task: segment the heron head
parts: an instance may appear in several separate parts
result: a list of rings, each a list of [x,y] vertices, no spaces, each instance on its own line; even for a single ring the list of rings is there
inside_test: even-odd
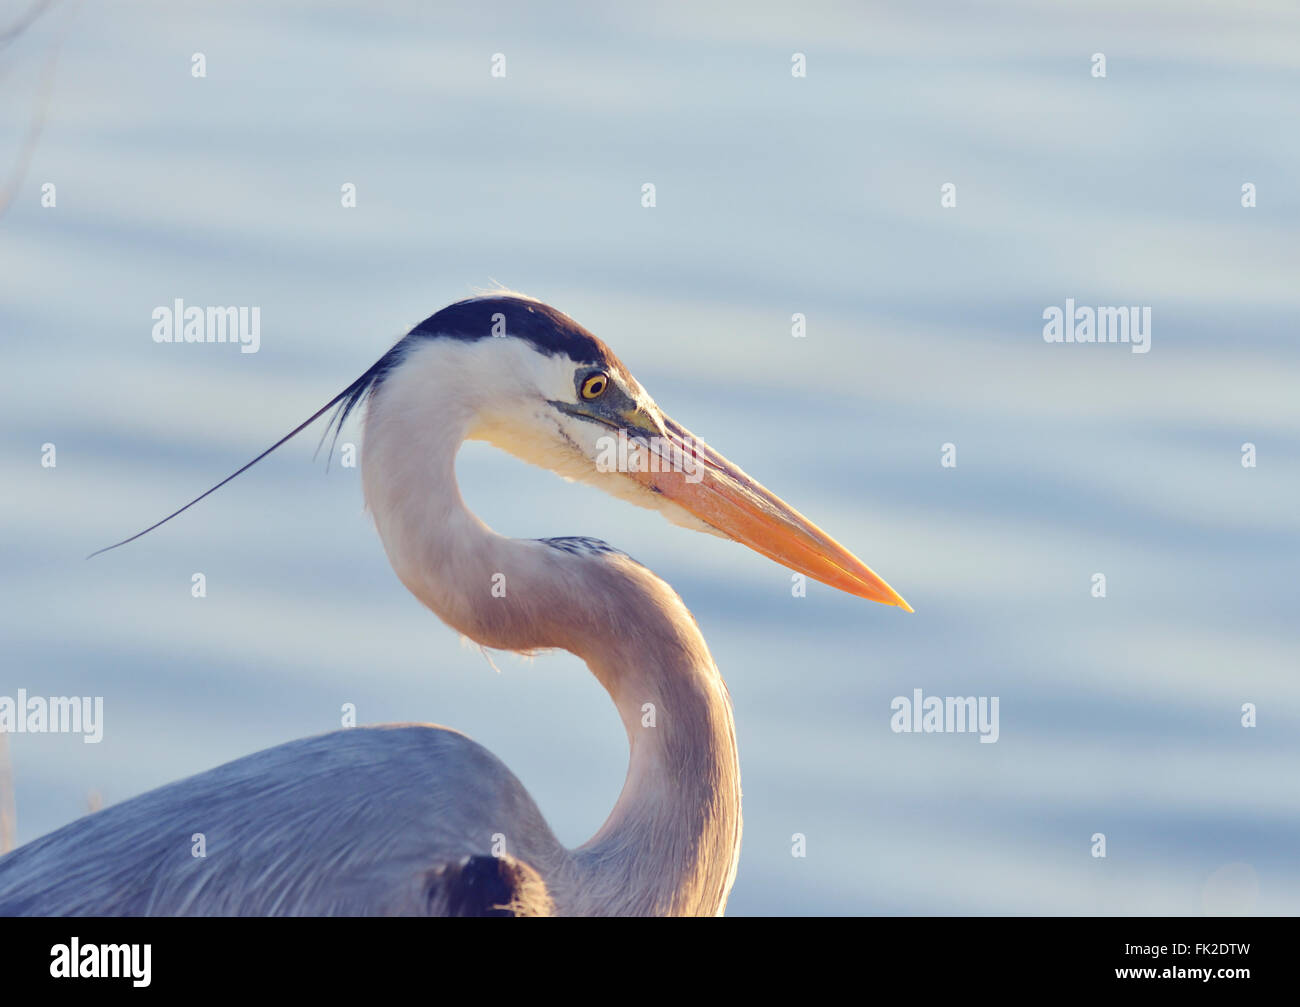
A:
[[[834,539],[665,414],[607,345],[567,316],[539,301],[513,294],[499,293],[456,302],[417,325],[376,367],[342,414],[367,394],[373,394],[369,424],[377,408],[401,411],[427,399],[432,382],[438,382],[438,422],[461,422],[464,438],[488,441],[518,457],[571,479],[593,484],[627,501],[657,510],[676,524],[733,539],[789,568],[844,591],[882,603],[911,608],[888,584]]]
[[[674,523],[734,540],[798,572],[846,592],[911,611],[910,607],[886,582],[824,531],[667,416],[605,344],[564,314],[534,299],[503,291],[456,302],[421,322],[340,394],[252,460],[180,508],[136,534],[95,552],[92,556],[127,544],[172,520],[244,472],[331,410],[335,438],[352,411],[368,400],[364,477],[376,425],[401,431],[383,441],[389,446],[382,469],[390,474],[409,466],[412,444],[401,433],[430,423],[443,429],[442,445],[470,438],[488,441],[523,459],[660,512]]]

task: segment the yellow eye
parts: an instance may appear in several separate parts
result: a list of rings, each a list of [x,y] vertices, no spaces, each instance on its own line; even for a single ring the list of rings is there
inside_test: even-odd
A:
[[[608,385],[608,376],[602,373],[597,373],[586,378],[581,387],[582,398],[590,400],[598,398],[606,392]]]

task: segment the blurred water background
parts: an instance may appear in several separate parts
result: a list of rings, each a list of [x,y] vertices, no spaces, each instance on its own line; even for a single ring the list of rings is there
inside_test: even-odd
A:
[[[0,51],[0,170],[22,176],[0,228],[0,591],[0,694],[104,696],[104,741],[34,734],[10,738],[20,842],[81,816],[92,792],[112,803],[258,749],[337,727],[344,702],[365,722],[438,721],[469,733],[519,774],[564,842],[581,843],[603,822],[624,780],[627,743],[608,699],[576,658],[495,656],[500,674],[410,597],[391,572],[362,504],[357,470],[311,461],[316,435],[304,435],[165,529],[89,563],[84,555],[154,521],[260,451],[348,384],[408,326],[494,280],[551,302],[608,341],[666,410],[853,548],[916,606],[912,617],[813,585],[793,599],[788,570],[472,444],[458,463],[464,496],[488,525],[513,536],[596,535],[628,551],[676,586],[697,616],[735,700],[745,795],[744,849],[730,913],[1300,913],[1300,630],[1295,617],[1300,530],[1300,252],[1300,14],[1293,3],[1004,3],[476,4],[209,3],[57,4]],[[190,304],[261,306],[261,350],[153,343],[151,311],[180,297]],[[1070,297],[1085,305],[1151,305],[1152,350],[1044,343],[1042,311]],[[890,732],[890,699],[925,694],[1000,696],[1000,740]],[[24,172],[22,154],[34,120],[44,121]],[[1242,703],[1257,704],[1258,727],[1241,727]],[[190,597],[193,572],[206,574],[207,598]],[[1090,596],[1093,573],[1107,575],[1107,598]],[[357,185],[357,207],[340,207],[343,183]],[[794,52],[807,54],[807,78],[790,75]],[[657,207],[641,207],[642,183],[657,185]],[[939,206],[945,182],[957,184],[957,207]],[[40,466],[42,444],[56,444],[57,468]],[[1258,467],[1241,466],[1242,443],[1256,444]],[[807,338],[791,337],[793,313],[807,315]],[[493,53],[506,54],[507,77],[489,75]],[[205,54],[207,78],[191,77],[192,53]],[[1241,207],[1244,182],[1257,186],[1258,207]],[[940,467],[943,444],[956,445],[957,468]],[[41,80],[58,47],[47,104]],[[29,8],[6,2],[6,25]]]

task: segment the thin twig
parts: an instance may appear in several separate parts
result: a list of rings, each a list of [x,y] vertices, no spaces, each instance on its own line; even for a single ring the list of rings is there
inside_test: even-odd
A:
[[[43,68],[38,91],[38,109],[29,126],[13,170],[4,188],[0,190],[0,218],[7,212],[25,178],[48,115],[49,105],[53,90],[56,66],[68,31],[66,27],[55,42]],[[6,46],[22,33],[46,10],[52,5],[53,0],[44,0],[33,5],[26,16],[9,28],[0,29],[0,49]]]
[[[14,792],[12,766],[8,750],[7,733],[0,730],[0,856],[16,847],[16,809]]]

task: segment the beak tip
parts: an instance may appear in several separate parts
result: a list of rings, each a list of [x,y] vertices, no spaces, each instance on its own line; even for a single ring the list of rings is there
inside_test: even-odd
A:
[[[912,606],[890,585],[868,568],[865,569],[871,580],[866,582],[867,590],[860,592],[863,597],[879,603],[899,608],[908,613],[914,613]]]
[[[913,613],[914,609],[904,598],[891,588],[886,585],[887,594],[882,598],[880,595],[868,596],[873,600],[898,608],[908,613]]]

